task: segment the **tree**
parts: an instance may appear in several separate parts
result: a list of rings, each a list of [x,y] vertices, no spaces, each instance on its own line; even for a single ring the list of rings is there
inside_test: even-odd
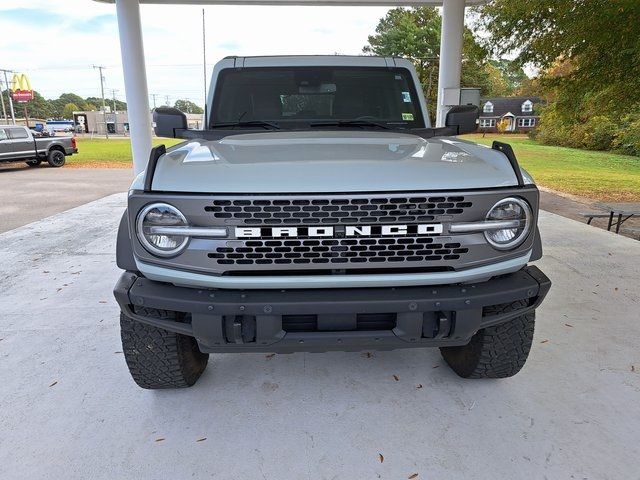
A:
[[[72,103],[67,103],[64,107],[62,114],[63,119],[73,119],[73,113],[74,111],[78,111],[80,110],[78,106],[76,104]]]
[[[435,7],[419,7],[417,8],[396,8],[389,11],[385,17],[381,19],[376,28],[376,33],[368,37],[368,44],[363,49],[364,53],[386,56],[401,56],[411,60],[416,69],[426,97],[431,115],[435,114],[436,107],[441,18]],[[461,86],[480,87],[484,95],[493,95],[491,72],[487,69],[487,50],[477,42],[471,30],[465,27],[463,45],[463,60],[461,78]]]
[[[204,112],[202,108],[193,102],[189,100],[185,99],[180,99],[175,102],[174,107],[175,108],[185,113],[201,114]]]
[[[571,107],[585,112],[585,104],[589,105],[589,110],[610,112],[617,116],[636,107],[640,101],[640,3],[636,0],[540,0],[525,2],[515,2],[511,0],[494,0],[480,9],[483,26],[491,36],[485,45],[496,54],[517,52],[516,62],[521,65],[532,64],[551,74],[544,74],[547,87],[555,90],[560,98],[578,94],[576,101]],[[560,65],[563,71],[558,75]]]

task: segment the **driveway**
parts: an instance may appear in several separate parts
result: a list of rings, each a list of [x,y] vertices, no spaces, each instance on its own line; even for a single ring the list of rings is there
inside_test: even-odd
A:
[[[640,242],[542,211],[540,221],[546,256],[538,264],[555,283],[538,313],[533,349],[526,367],[514,378],[502,380],[462,380],[449,370],[435,348],[384,352],[274,355],[248,354],[211,355],[209,366],[196,386],[187,390],[149,391],[138,388],[129,377],[119,338],[118,309],[111,292],[119,274],[114,257],[115,231],[127,199],[119,193],[0,235],[0,403],[0,479],[174,479],[195,478],[284,480],[355,479],[638,479],[637,460],[640,456],[640,324],[638,318]]]
[[[54,168],[44,165],[38,168],[30,168],[23,164],[0,164],[0,232],[4,232],[117,192],[122,192],[127,190],[133,178],[133,172],[129,169],[86,169]]]

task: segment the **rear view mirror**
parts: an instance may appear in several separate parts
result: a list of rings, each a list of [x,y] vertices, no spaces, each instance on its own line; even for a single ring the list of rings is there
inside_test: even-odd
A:
[[[457,129],[456,135],[476,132],[477,128],[477,121],[479,117],[479,109],[476,105],[453,106],[446,115],[445,126]]]
[[[160,137],[179,138],[177,135],[177,130],[184,130],[188,129],[188,125],[186,115],[178,109],[170,107],[159,107],[153,110],[153,121],[155,134]]]

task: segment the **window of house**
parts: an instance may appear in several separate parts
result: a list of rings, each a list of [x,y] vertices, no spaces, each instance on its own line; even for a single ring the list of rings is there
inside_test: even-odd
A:
[[[480,127],[482,128],[486,128],[495,127],[496,123],[496,120],[494,119],[481,119],[480,122]]]
[[[486,102],[484,106],[483,111],[485,113],[493,113],[494,109],[494,105],[490,102]]]
[[[8,138],[6,133],[4,129],[0,129],[0,140],[6,140]]]
[[[533,104],[530,100],[526,100],[522,105],[522,112],[525,113],[531,113],[533,110]]]
[[[518,121],[518,126],[521,127],[534,127],[535,125],[535,119],[533,118],[519,118]]]

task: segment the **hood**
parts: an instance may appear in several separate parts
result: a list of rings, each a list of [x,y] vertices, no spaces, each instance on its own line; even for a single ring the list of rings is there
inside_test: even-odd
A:
[[[193,140],[176,146],[159,159],[153,179],[152,189],[161,191],[211,193],[315,193],[334,192],[452,190],[512,186],[517,185],[517,179],[506,157],[501,153],[489,148],[454,138],[439,137],[427,140],[417,136],[393,132],[327,131],[295,132],[270,132],[232,135],[217,141]]]

